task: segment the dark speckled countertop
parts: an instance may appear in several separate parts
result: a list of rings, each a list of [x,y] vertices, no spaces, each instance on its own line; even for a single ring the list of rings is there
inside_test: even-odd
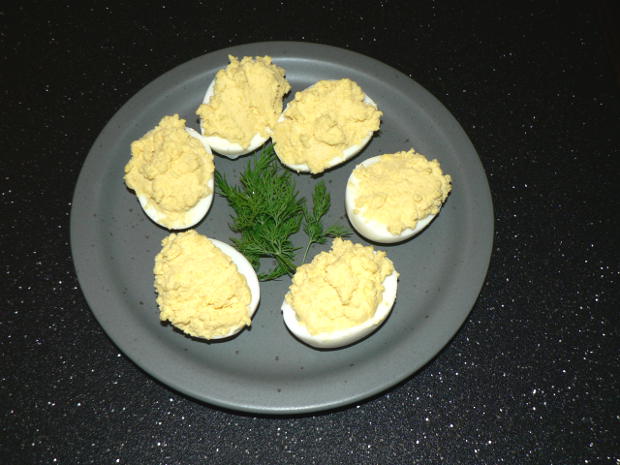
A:
[[[2,316],[0,323],[0,463],[5,464],[412,464],[620,464],[619,256],[616,237],[619,225],[620,92],[618,70],[617,9],[610,1],[577,8],[566,2],[475,2],[399,2],[387,0],[353,8],[346,2],[259,2],[250,7],[241,2],[153,3],[148,9],[125,3],[13,2],[0,8],[2,47],[2,166],[0,173]],[[487,279],[468,319],[451,342],[418,373],[381,395],[336,411],[296,417],[266,417],[221,410],[184,396],[157,382],[120,353],[95,320],[79,288],[71,258],[69,228],[72,193],[83,162],[99,131],[129,97],[162,73],[194,57],[232,45],[265,40],[307,41],[341,46],[376,58],[408,74],[442,101],[469,134],[487,172],[495,209],[495,244]]]

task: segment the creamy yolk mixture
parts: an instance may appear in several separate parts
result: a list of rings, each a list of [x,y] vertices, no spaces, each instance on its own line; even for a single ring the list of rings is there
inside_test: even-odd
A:
[[[125,182],[128,187],[148,199],[148,205],[152,205],[165,216],[159,222],[165,226],[169,226],[184,218],[186,213],[202,199],[211,193],[208,183],[213,176],[214,166],[212,154],[208,153],[200,141],[190,135],[185,128],[185,120],[175,115],[164,117],[157,126],[140,139],[131,144],[131,158],[125,167]]]
[[[400,234],[405,228],[415,228],[418,221],[432,214],[437,214],[451,190],[451,176],[443,173],[438,160],[430,161],[423,155],[410,150],[381,156],[378,162],[365,166],[357,166],[352,175],[357,181],[357,186],[351,186],[356,191],[354,212],[369,220],[374,220],[387,226],[388,231],[394,234]]]
[[[373,316],[379,303],[381,302],[384,289],[383,284],[386,277],[394,272],[394,266],[383,251],[375,251],[372,247],[355,244],[351,241],[335,238],[330,251],[320,253],[310,263],[299,266],[292,280],[292,284],[285,298],[288,303],[294,310],[298,319],[308,330],[311,334],[327,333],[359,325]]]
[[[374,131],[379,128],[382,113],[372,105],[364,102],[365,95],[359,85],[349,79],[320,81],[302,92],[298,92],[283,114],[283,119],[277,123],[272,137],[279,157],[286,165],[306,164],[314,174],[322,172],[330,165],[330,161],[343,155],[344,150],[361,143]]]
[[[273,64],[270,56],[252,58],[244,57],[240,62],[235,56],[229,56],[230,64],[216,73],[214,93],[209,102],[201,105],[197,110],[205,136],[217,136],[247,148],[255,135],[259,134],[264,137],[268,137],[282,111],[282,98],[291,88],[285,77],[285,70]]]
[[[154,270],[158,304],[160,308],[160,320],[169,321],[175,326],[191,336],[209,339],[215,337],[228,335],[231,330],[247,325],[251,323],[248,307],[251,297],[246,280],[229,257],[219,249],[206,237],[192,230],[181,233],[172,234],[162,240],[162,251],[156,256]]]

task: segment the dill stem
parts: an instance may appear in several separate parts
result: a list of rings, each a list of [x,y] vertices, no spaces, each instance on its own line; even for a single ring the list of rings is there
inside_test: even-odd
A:
[[[310,247],[313,242],[312,240],[309,240],[305,248],[305,249],[301,263],[305,263],[308,252]]]

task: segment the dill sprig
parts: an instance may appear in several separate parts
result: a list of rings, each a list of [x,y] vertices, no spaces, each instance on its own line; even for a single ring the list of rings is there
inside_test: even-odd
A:
[[[315,243],[324,243],[328,237],[345,236],[351,234],[340,225],[333,225],[325,229],[320,221],[330,208],[330,195],[322,181],[316,184],[312,197],[313,203],[312,211],[308,210],[305,198],[299,196],[290,172],[283,169],[277,161],[272,145],[267,145],[254,161],[250,160],[240,178],[240,186],[231,186],[220,172],[215,172],[215,183],[219,194],[226,198],[235,213],[230,226],[233,231],[240,234],[240,238],[230,238],[234,245],[250,262],[258,274],[258,278],[262,281],[275,279],[286,274],[292,275],[296,271],[295,254],[300,249],[293,246],[290,237],[299,231],[303,222],[303,229],[309,239],[304,251],[302,262],[305,262],[310,246]],[[272,258],[275,262],[273,268],[266,272],[261,272],[261,258]]]
[[[274,148],[270,145],[262,150],[254,162],[250,161],[240,179],[240,187],[231,186],[219,172],[215,172],[215,182],[220,194],[224,196],[235,212],[230,228],[235,232],[240,233],[241,237],[231,239],[236,248],[248,259],[257,272],[259,280],[271,280],[286,274],[293,274],[296,268],[294,261],[296,249],[291,242],[289,237],[299,231],[303,216],[305,199],[299,197],[291,178],[291,174],[281,169],[275,160]],[[269,272],[260,272],[261,265],[260,260],[263,256],[275,259],[275,265]]]
[[[302,263],[304,263],[311,245],[315,243],[324,244],[328,237],[348,236],[350,233],[347,229],[339,225],[332,225],[325,230],[320,220],[326,214],[329,209],[331,200],[329,194],[323,181],[321,181],[315,185],[312,198],[313,204],[312,212],[310,212],[304,203],[304,222],[303,229],[309,238],[303,254]]]

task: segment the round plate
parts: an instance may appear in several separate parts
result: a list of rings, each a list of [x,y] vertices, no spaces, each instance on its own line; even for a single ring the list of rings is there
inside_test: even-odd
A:
[[[382,391],[414,373],[440,351],[454,335],[471,310],[483,284],[492,251],[493,213],[488,182],[475,149],[455,119],[431,94],[402,73],[378,61],[352,52],[322,45],[288,42],[266,42],[233,47],[196,58],[157,78],[128,101],[107,124],[95,142],[82,168],[74,194],[71,215],[71,246],[79,283],[97,320],[120,349],[138,365],[165,384],[195,398],[230,409],[275,414],[299,413],[322,410],[352,403]],[[420,235],[399,245],[375,246],[386,251],[400,273],[397,301],[388,320],[373,335],[349,347],[328,351],[314,350],[295,339],[285,328],[279,308],[291,279],[262,283],[261,302],[251,328],[224,342],[202,342],[188,337],[159,321],[152,276],[154,259],[167,232],[147,219],[134,194],[123,185],[124,166],[130,158],[130,144],[155,126],[163,116],[178,113],[190,127],[199,128],[195,111],[216,71],[228,64],[228,54],[239,56],[269,55],[285,69],[293,89],[286,99],[320,79],[350,78],[358,83],[384,113],[381,129],[363,151],[347,163],[316,177],[292,174],[301,194],[309,199],[317,178],[324,179],[332,197],[332,206],[324,222],[348,225],[344,205],[345,182],[354,166],[370,156],[414,148],[419,152],[440,160],[444,171],[453,176],[453,191],[435,221]],[[223,198],[216,196],[208,216],[195,228],[203,234],[228,242],[233,234],[227,226],[232,212]],[[235,184],[252,154],[232,161],[216,155],[216,168]],[[310,256],[330,247],[313,245]],[[304,235],[294,236],[296,245],[303,246]],[[352,234],[352,241],[366,243],[359,236]]]

